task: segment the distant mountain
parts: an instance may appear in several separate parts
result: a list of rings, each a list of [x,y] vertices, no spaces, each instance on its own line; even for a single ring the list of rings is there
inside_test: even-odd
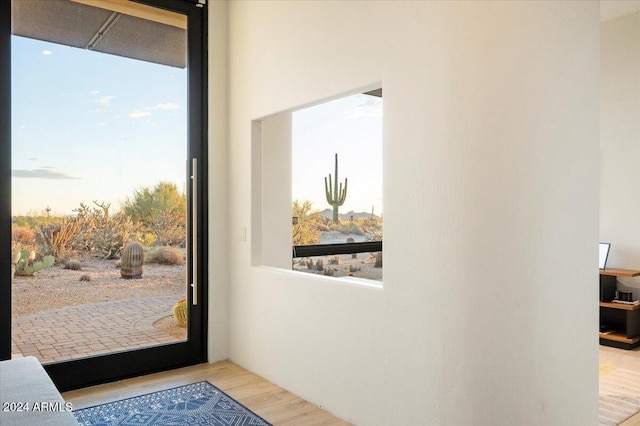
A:
[[[340,220],[350,220],[352,215],[354,219],[364,218],[368,219],[371,218],[371,213],[363,212],[356,213],[352,211],[345,213],[339,213]],[[334,219],[333,218],[333,209],[327,208],[320,212],[321,216],[330,220]],[[374,214],[374,218],[378,219],[380,217]]]

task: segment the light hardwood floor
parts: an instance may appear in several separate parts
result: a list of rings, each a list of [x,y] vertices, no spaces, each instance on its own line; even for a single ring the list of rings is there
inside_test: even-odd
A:
[[[633,350],[625,350],[603,346],[600,346],[599,357],[600,363],[607,365],[634,371],[640,371],[640,347]],[[640,412],[625,421],[619,424],[619,426],[640,426]]]
[[[271,383],[261,377],[249,372],[230,362],[219,362],[212,364],[203,364],[96,386],[63,393],[64,400],[73,404],[74,409],[79,409],[134,396],[206,380],[218,387],[242,404],[274,425],[347,425],[351,424]]]
[[[92,387],[63,393],[65,400],[73,404],[74,409],[78,409],[199,381],[207,380],[274,425],[348,425],[351,424],[294,395],[256,375],[230,362],[221,362],[213,364],[203,364]],[[628,351],[600,346],[600,362],[612,366],[640,371],[640,350]],[[618,425],[621,426],[640,426],[640,413]]]
[[[619,424],[619,426],[640,426],[640,414],[638,414],[634,416]]]

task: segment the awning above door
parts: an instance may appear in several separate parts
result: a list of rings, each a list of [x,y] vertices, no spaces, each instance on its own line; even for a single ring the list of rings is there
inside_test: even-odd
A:
[[[124,0],[12,0],[12,34],[75,47],[181,68],[186,66],[186,49],[187,45],[186,18],[181,15],[152,8]]]

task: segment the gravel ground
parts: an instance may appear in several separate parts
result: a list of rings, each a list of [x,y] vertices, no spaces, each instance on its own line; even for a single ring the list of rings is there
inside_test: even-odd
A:
[[[121,278],[115,260],[80,259],[82,269],[78,271],[65,269],[60,265],[39,271],[32,277],[13,277],[12,282],[12,318],[44,310],[100,302],[160,296],[176,295],[176,300],[186,297],[185,265],[167,265],[145,264],[142,279],[125,280]],[[88,275],[91,281],[79,281],[82,275]]]
[[[39,271],[32,277],[12,277],[12,318],[50,309],[100,302],[173,295],[178,300],[186,297],[185,265],[167,265],[145,264],[141,279],[126,280],[121,278],[115,260],[103,260],[90,258],[80,260],[82,269],[78,271],[66,269],[59,265]],[[157,320],[154,326],[179,339],[186,339],[186,328],[178,327],[175,320],[171,315]],[[82,275],[88,275],[91,281],[79,281]]]
[[[334,256],[321,256],[309,258],[305,258],[297,259],[294,265],[294,270],[304,272],[324,275],[324,271],[310,270],[305,262],[309,259],[312,259],[315,265],[320,258],[323,262],[323,267],[333,269],[334,273],[333,277],[340,277],[349,276],[351,266],[361,269],[352,273],[353,276],[372,280],[382,281],[383,277],[383,268],[374,266],[375,262],[375,258],[369,253],[358,253],[356,259],[349,254],[339,256],[339,264],[329,264],[329,260]]]

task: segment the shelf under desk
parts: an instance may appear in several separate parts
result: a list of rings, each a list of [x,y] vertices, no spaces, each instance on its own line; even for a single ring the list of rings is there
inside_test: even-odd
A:
[[[607,269],[599,271],[600,275],[600,324],[612,327],[609,331],[600,333],[600,344],[625,349],[631,349],[640,346],[640,305],[632,305],[612,303],[617,287],[617,277],[623,277],[630,278],[640,276],[640,270],[620,269]]]

